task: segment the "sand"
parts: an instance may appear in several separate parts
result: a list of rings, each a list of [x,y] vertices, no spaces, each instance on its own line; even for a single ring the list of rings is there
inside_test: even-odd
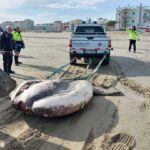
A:
[[[145,34],[141,35],[141,41],[137,43],[137,53],[128,52],[128,35],[123,32],[111,32],[112,44],[114,48],[112,52],[111,61],[109,66],[103,66],[97,75],[94,79],[94,85],[99,86],[103,86],[104,88],[115,87],[122,91],[123,95],[119,96],[95,96],[89,104],[81,111],[72,115],[60,118],[43,118],[35,116],[31,116],[25,115],[21,112],[13,108],[8,98],[0,98],[0,149],[5,150],[19,150],[23,149],[30,150],[105,150],[115,150],[132,150],[150,150],[150,90],[150,48],[150,36]],[[24,81],[31,79],[44,79],[57,68],[61,65],[67,63],[69,60],[68,48],[70,33],[24,33],[24,36],[26,45],[26,49],[22,51],[20,59],[23,63],[22,65],[18,66],[13,65],[12,69],[17,73],[11,76],[16,80],[18,85]],[[71,67],[70,70],[63,78],[73,78],[74,74],[84,74],[85,66]],[[2,69],[2,59],[0,59],[0,66]]]

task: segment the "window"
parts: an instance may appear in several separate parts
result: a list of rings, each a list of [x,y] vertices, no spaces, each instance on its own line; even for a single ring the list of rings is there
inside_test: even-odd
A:
[[[75,34],[105,34],[104,31],[104,29],[102,27],[98,26],[78,26],[76,29]]]
[[[135,12],[132,12],[132,15],[135,15]]]
[[[133,23],[136,21],[132,20],[132,24]]]

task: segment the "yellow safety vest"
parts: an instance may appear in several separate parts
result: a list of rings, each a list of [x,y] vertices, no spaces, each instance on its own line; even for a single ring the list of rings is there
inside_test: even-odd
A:
[[[131,29],[127,29],[127,31],[129,34],[129,38],[132,40],[138,40],[139,38],[139,32],[138,31],[134,31]]]
[[[23,37],[21,33],[14,31],[13,30],[12,36],[13,34],[13,39],[16,41],[23,41]]]

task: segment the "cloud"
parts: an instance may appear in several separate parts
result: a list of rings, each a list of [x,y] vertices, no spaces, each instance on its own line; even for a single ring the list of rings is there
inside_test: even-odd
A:
[[[1,1],[0,8],[0,22],[6,21],[7,20],[14,21],[18,20],[31,19],[35,21],[37,23],[50,23],[56,20],[68,21],[71,20],[78,18],[84,19],[90,16],[91,18],[95,17],[95,10],[98,8],[99,11],[100,9],[99,5],[103,2],[107,1],[109,0],[82,0],[35,0],[0,0]],[[78,12],[71,15],[70,14],[72,11],[73,10],[69,8],[84,9],[90,8],[91,12],[84,11],[84,12],[79,14]],[[23,10],[25,7],[25,10],[21,12],[23,13],[18,13],[18,9],[20,6]],[[65,9],[68,10],[68,13],[61,11]],[[12,8],[13,10],[13,11],[11,10]],[[27,12],[32,12],[30,13]]]
[[[25,2],[25,0],[0,0],[0,10],[2,10],[13,9],[18,7],[24,4]]]
[[[6,21],[14,21],[23,20],[29,18],[29,16],[17,14],[12,13],[10,14],[11,13],[2,12],[1,14],[0,12],[0,16],[1,20],[0,19],[1,22]]]
[[[91,0],[93,1],[89,0],[83,0],[85,1],[79,0],[62,0],[61,2],[59,1],[54,1],[44,6],[52,9],[59,9],[63,8],[61,9],[74,8],[83,8],[81,9],[94,8],[92,7],[96,8],[98,5],[99,4],[105,1],[108,1],[106,0]]]
[[[56,12],[42,12],[44,13],[40,13],[36,14],[33,18],[30,18],[36,21],[36,23],[53,23],[53,22],[58,20],[61,21],[67,21],[72,19],[72,17],[68,15],[62,15]]]
[[[34,16],[32,15],[28,16],[30,15],[25,15],[13,13],[9,14],[11,13],[2,12],[4,13],[0,13],[1,23],[5,21],[19,21],[27,19],[30,19],[35,21],[35,24],[40,23],[53,23],[53,22],[58,20],[63,21],[67,21],[73,19],[71,16],[65,15],[61,15],[58,13],[52,12],[48,12],[38,13],[35,15]]]

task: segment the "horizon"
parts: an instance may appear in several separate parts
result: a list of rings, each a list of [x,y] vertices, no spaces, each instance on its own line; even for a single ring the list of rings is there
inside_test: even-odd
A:
[[[82,1],[78,0],[61,0],[63,1],[55,0],[36,0],[36,3],[35,0],[14,0],[12,4],[10,0],[1,0],[0,11],[0,19],[1,23],[5,21],[12,21],[10,22],[18,21],[22,21],[26,19],[30,19],[34,21],[35,23],[36,24],[51,23],[55,21],[59,20],[63,22],[66,22],[77,19],[87,20],[87,18],[91,18],[93,20],[98,20],[98,18],[105,18],[109,20],[116,20],[116,10],[119,6],[121,7],[125,7],[129,5],[135,7],[140,6],[141,2],[143,6],[149,6],[149,2],[146,0],[133,0],[130,2],[129,0],[125,1],[117,0],[113,0],[112,4],[112,0],[92,0],[94,1],[86,0]]]

